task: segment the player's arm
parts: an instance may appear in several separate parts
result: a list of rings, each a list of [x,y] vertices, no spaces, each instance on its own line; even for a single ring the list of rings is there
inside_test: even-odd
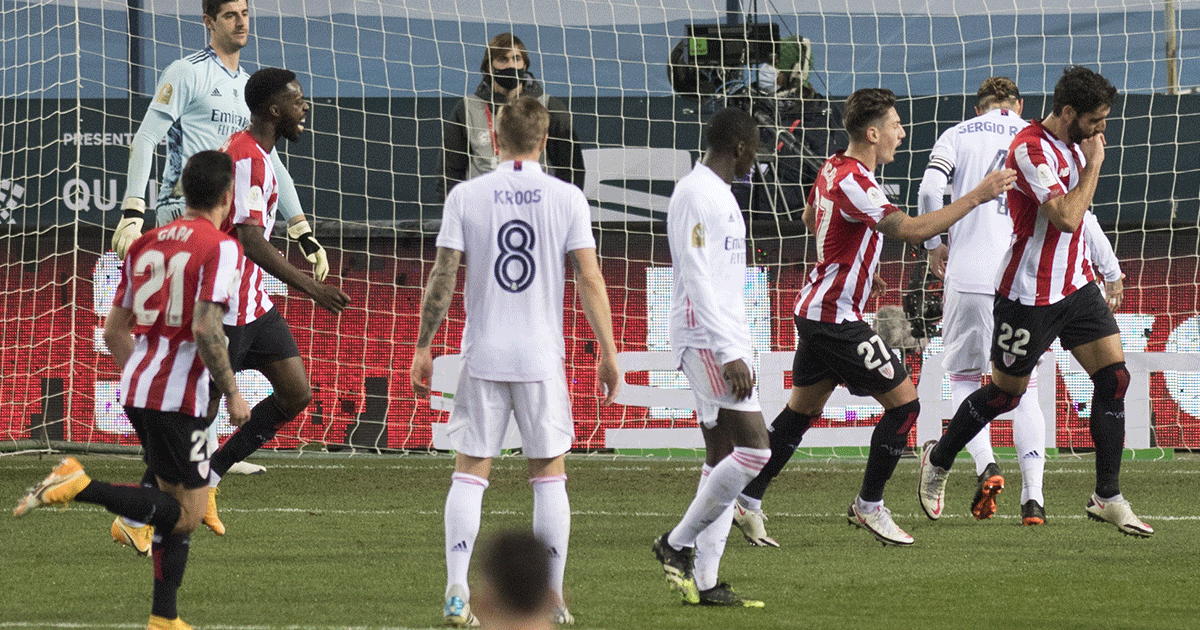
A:
[[[1001,169],[988,174],[974,189],[954,202],[931,212],[914,217],[908,215],[904,212],[893,212],[883,218],[876,224],[875,229],[889,237],[895,238],[915,245],[920,244],[934,236],[940,234],[979,205],[996,197],[1008,190],[1016,179],[1015,171],[1008,169]]]
[[[816,212],[815,207],[810,204],[806,204],[802,214],[802,221],[809,231],[815,234],[817,230],[815,221],[816,219]]]
[[[1123,280],[1125,276],[1121,270],[1120,265],[1112,246],[1095,216],[1093,212],[1086,212],[1082,224],[1088,248],[1092,255],[1092,261],[1105,281],[1105,296],[1111,310],[1115,312],[1120,306],[1123,301]]]
[[[575,249],[569,253],[575,272],[575,278],[582,308],[600,347],[601,355],[597,370],[598,381],[605,387],[602,405],[608,405],[614,401],[620,385],[620,373],[616,358],[617,353],[612,326],[611,309],[604,279],[600,270],[595,248]]]
[[[105,320],[103,337],[106,345],[116,364],[123,369],[134,349],[134,341],[132,335],[134,323],[134,315],[131,309],[113,304]]]
[[[329,270],[327,253],[315,238],[312,228],[305,217],[293,179],[280,159],[277,150],[271,150],[271,158],[277,180],[277,211],[286,221],[288,235],[298,243],[306,259],[313,264],[313,277],[318,283],[324,282]]]
[[[421,306],[421,316],[417,342],[410,370],[410,380],[414,393],[420,398],[428,397],[430,392],[430,379],[432,375],[432,354],[431,347],[433,338],[446,316],[455,291],[458,270],[462,257],[461,251],[445,247],[438,247],[434,265],[427,283]]]
[[[942,207],[950,175],[953,171],[953,163],[944,156],[937,154],[937,145],[934,153],[923,175],[918,192],[918,210],[921,215],[928,214]],[[928,253],[928,267],[939,279],[944,279],[948,255],[948,247],[943,241],[939,233],[926,241],[924,246]]]
[[[723,367],[723,374],[731,387],[731,391],[739,400],[747,398],[753,391],[754,378],[740,353],[738,344],[728,331],[738,325],[722,314],[715,294],[712,289],[714,281],[709,271],[711,265],[705,239],[707,231],[704,227],[701,213],[690,209],[706,202],[699,199],[682,199],[680,205],[670,210],[682,213],[675,232],[669,234],[672,260],[675,271],[675,282],[683,284],[692,308],[692,313],[697,325],[705,329],[712,341],[712,350],[717,360]]]
[[[200,300],[194,306],[192,318],[192,331],[200,357],[209,371],[211,380],[226,397],[226,404],[232,426],[240,426],[249,420],[250,409],[238,389],[228,352],[227,343],[222,322],[226,309],[224,305],[208,301]]]
[[[265,271],[292,288],[303,292],[312,298],[319,306],[335,314],[340,313],[350,302],[349,296],[336,287],[318,282],[295,267],[274,247],[266,239],[263,226],[244,223],[236,225],[238,238],[244,248],[245,256],[258,265]]]
[[[1087,210],[1091,206],[1098,182],[1100,168],[1104,158],[1104,134],[1098,134],[1079,142],[1087,163],[1080,172],[1078,185],[1063,195],[1055,197],[1041,204],[1039,211],[1056,228],[1062,232],[1071,233],[1079,229]]]
[[[149,108],[131,143],[126,176],[126,190],[122,208],[122,218],[113,234],[111,246],[120,258],[124,258],[129,246],[143,231],[146,203],[143,197],[147,188],[155,152],[157,145],[166,135],[174,121],[169,115],[153,108]]]

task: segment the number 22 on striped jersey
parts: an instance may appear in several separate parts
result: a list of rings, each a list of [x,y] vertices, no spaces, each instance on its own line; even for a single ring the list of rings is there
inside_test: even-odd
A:
[[[133,311],[139,325],[152,325],[158,318],[161,312],[160,308],[149,308],[153,298],[161,293],[165,284],[169,283],[165,306],[160,300],[155,300],[153,305],[165,308],[166,314],[166,324],[170,326],[180,326],[183,320],[184,280],[186,266],[191,256],[191,252],[178,252],[167,261],[162,251],[146,250],[134,263],[134,276],[148,276],[136,292],[133,301]]]

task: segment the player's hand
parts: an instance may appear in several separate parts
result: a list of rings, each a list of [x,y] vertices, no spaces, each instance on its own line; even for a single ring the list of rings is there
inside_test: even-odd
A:
[[[246,423],[250,417],[250,408],[240,393],[235,392],[231,395],[226,395],[226,403],[230,424],[235,427],[239,427]]]
[[[410,382],[415,395],[422,399],[430,397],[430,383],[433,370],[433,361],[430,347],[415,349],[410,369]]]
[[[887,283],[877,270],[873,274],[872,281],[872,285],[869,297],[879,297],[885,294],[888,287]]]
[[[939,279],[944,280],[948,257],[948,247],[944,242],[932,250],[928,250],[928,269]]]
[[[1080,147],[1086,160],[1086,166],[1092,166],[1093,164],[1098,168],[1103,161],[1105,156],[1105,149],[1106,141],[1103,133],[1098,133],[1080,142]]]
[[[597,382],[600,393],[603,397],[600,405],[607,406],[613,403],[620,387],[621,381],[621,374],[615,356],[604,356],[597,366]]]
[[[987,175],[974,190],[977,195],[978,203],[973,205],[979,205],[996,198],[1010,189],[1011,189],[1016,179],[1016,171],[1012,169],[1001,169],[992,172]]]
[[[754,383],[754,376],[743,359],[736,359],[723,365],[723,378],[738,401],[748,398],[753,393]]]
[[[324,282],[329,270],[329,265],[326,251],[316,240],[312,230],[306,219],[301,220],[287,226],[288,235],[299,244],[306,259],[313,264],[313,277],[319,283]]]
[[[127,197],[123,203],[123,217],[119,223],[113,235],[111,245],[113,251],[117,254],[119,258],[124,259],[131,244],[141,235],[144,222],[145,204],[144,200],[134,197]]]
[[[349,296],[336,286],[317,283],[310,297],[320,306],[326,310],[334,314],[340,314],[351,301]]]
[[[1123,281],[1126,276],[1122,273],[1121,277],[1114,281],[1105,283],[1105,290],[1106,300],[1111,312],[1116,312],[1120,307],[1123,302]]]

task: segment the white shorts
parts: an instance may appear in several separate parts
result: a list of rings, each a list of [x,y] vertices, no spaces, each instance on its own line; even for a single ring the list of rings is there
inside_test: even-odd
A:
[[[499,456],[510,417],[514,417],[522,440],[522,453],[530,459],[544,459],[556,457],[569,451],[574,438],[574,425],[564,371],[551,380],[532,382],[511,382],[491,381],[470,377],[466,364],[463,360],[453,406],[446,433],[454,451],[473,457],[486,458]]]
[[[990,370],[990,353],[992,341],[994,294],[965,293],[946,288],[944,292],[942,329],[944,349],[943,366],[947,373],[982,374]]]
[[[691,348],[683,349],[680,368],[688,379],[695,401],[698,422],[709,429],[715,427],[719,409],[752,412],[762,412],[756,388],[748,398],[741,400],[735,400],[723,376],[722,367],[711,350]],[[751,357],[742,358],[748,366],[754,366]]]

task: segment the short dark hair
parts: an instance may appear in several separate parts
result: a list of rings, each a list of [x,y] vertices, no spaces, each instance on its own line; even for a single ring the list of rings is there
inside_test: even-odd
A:
[[[187,206],[201,210],[209,210],[218,206],[224,193],[231,188],[233,180],[233,160],[228,154],[213,150],[204,150],[196,153],[188,160],[181,174],[181,185]]]
[[[548,606],[551,593],[549,578],[549,551],[546,545],[531,532],[527,530],[502,531],[486,544],[480,558],[480,568],[484,581],[493,588],[502,607],[515,613],[528,616],[538,613]]]
[[[1000,76],[994,76],[986,79],[981,85],[977,93],[977,108],[985,109],[996,103],[1019,100],[1021,96],[1016,84],[1011,78]]]
[[[262,68],[251,75],[245,87],[245,101],[252,114],[261,116],[265,115],[267,109],[278,95],[285,91],[290,84],[297,79],[294,72],[280,68]]]
[[[1055,87],[1053,98],[1053,114],[1057,116],[1061,114],[1065,106],[1071,106],[1078,116],[1094,111],[1103,106],[1111,107],[1117,97],[1117,90],[1106,78],[1084,66],[1075,65],[1065,68]]]
[[[859,141],[865,139],[865,131],[876,121],[887,114],[889,110],[895,107],[896,101],[895,95],[891,90],[884,88],[865,88],[856,91],[847,99],[845,107],[844,122],[845,128],[852,140]]]
[[[707,130],[707,139],[709,151],[719,154],[732,155],[736,153],[738,143],[742,142],[756,146],[758,142],[758,125],[754,118],[746,111],[737,107],[726,107],[713,115],[709,122]]]
[[[508,53],[514,49],[519,51],[523,59],[526,71],[530,68],[530,58],[522,40],[514,34],[505,32],[496,35],[489,41],[487,49],[481,61],[480,72],[485,75],[489,74],[491,61]]]
[[[542,137],[547,134],[549,126],[549,112],[536,98],[524,96],[502,108],[497,125],[497,139],[499,146],[507,151],[519,154],[526,154],[536,149]]]
[[[216,19],[220,12],[221,7],[225,4],[236,1],[238,0],[202,0],[202,8],[203,14],[215,19]],[[247,4],[249,4],[249,0],[247,0]]]

